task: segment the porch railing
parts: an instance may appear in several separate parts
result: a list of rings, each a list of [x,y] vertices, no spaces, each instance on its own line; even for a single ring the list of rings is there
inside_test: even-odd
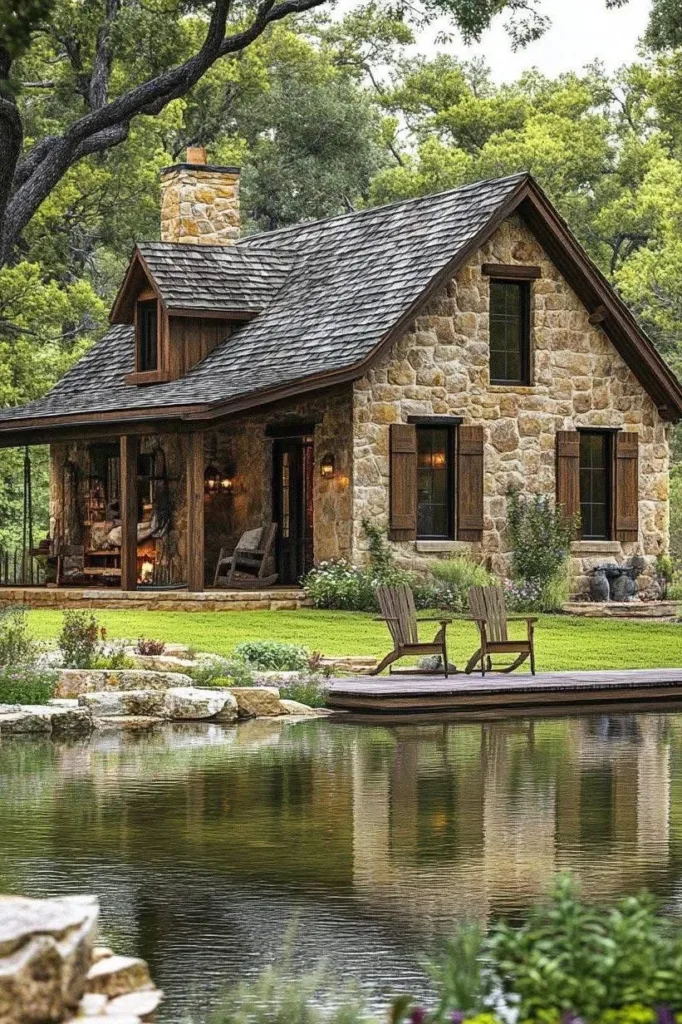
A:
[[[29,551],[19,548],[9,549],[0,547],[0,586],[43,586],[46,581],[46,571],[45,558],[36,556]]]

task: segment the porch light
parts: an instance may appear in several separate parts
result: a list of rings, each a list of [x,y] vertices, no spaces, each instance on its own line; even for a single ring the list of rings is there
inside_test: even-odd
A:
[[[220,481],[220,488],[223,493],[231,493],[233,489],[234,483],[231,475],[224,474]]]
[[[334,457],[331,453],[327,453],[321,460],[320,465],[320,474],[323,479],[333,479],[335,472],[335,462]]]
[[[434,469],[441,469],[445,467],[446,463],[446,456],[445,452],[441,451],[436,451],[432,453],[432,465]]]
[[[215,464],[211,463],[206,467],[204,475],[205,491],[209,494],[213,494],[218,491],[220,484],[220,472]]]

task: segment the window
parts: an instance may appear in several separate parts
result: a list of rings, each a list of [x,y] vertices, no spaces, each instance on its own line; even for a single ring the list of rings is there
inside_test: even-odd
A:
[[[581,535],[584,540],[611,539],[612,439],[608,432],[590,431],[581,431],[579,449],[579,484],[581,527]]]
[[[453,536],[454,483],[453,432],[451,428],[443,427],[417,426],[417,484],[418,488],[417,503],[417,537],[427,539],[447,539]]]
[[[490,347],[490,381],[494,384],[519,384],[526,385],[530,383],[530,283],[526,281],[512,281],[490,280],[490,321],[489,325]]]
[[[155,299],[137,302],[137,372],[143,372],[158,370],[158,318],[157,303]]]

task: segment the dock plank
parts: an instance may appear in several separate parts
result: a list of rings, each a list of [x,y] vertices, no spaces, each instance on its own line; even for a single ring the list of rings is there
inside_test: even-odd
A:
[[[463,709],[508,707],[598,703],[614,701],[669,701],[682,699],[682,667],[678,668],[598,671],[555,672],[532,675],[503,676],[492,674],[485,677],[459,674],[447,679],[413,675],[396,677],[335,679],[329,684],[328,703],[332,708],[356,711],[420,712]]]

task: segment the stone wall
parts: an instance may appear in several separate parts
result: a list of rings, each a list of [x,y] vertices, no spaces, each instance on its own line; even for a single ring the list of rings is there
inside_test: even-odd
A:
[[[650,563],[668,546],[668,431],[652,401],[601,329],[588,323],[588,313],[519,216],[510,218],[424,309],[401,340],[354,387],[354,558],[365,558],[366,542],[361,526],[363,515],[387,526],[389,494],[389,423],[406,422],[409,414],[462,416],[466,424],[482,424],[485,429],[485,528],[481,545],[449,545],[486,560],[496,572],[507,573],[506,492],[512,485],[533,492],[555,495],[555,432],[580,427],[618,427],[638,432],[640,440],[640,533],[638,543],[577,544],[572,566],[576,591],[585,590],[587,569],[601,560],[623,560],[635,553],[643,553]],[[489,381],[489,280],[480,273],[482,262],[540,265],[542,277],[532,283],[531,337],[533,356],[533,386],[492,386]],[[414,542],[395,544],[401,563],[423,568],[426,559]]]
[[[232,550],[243,532],[270,523],[272,518],[272,440],[266,436],[266,428],[297,422],[315,424],[313,435],[313,458],[314,553],[316,560],[350,556],[351,542],[352,417],[350,386],[301,400],[279,403],[276,407],[232,420],[222,430],[207,434],[206,457],[217,462],[218,467],[230,466],[234,471],[232,493],[218,494],[208,499],[205,508],[206,563],[209,574],[213,569],[221,545]],[[323,479],[319,472],[320,461],[328,452],[334,456],[336,471],[333,479]]]

